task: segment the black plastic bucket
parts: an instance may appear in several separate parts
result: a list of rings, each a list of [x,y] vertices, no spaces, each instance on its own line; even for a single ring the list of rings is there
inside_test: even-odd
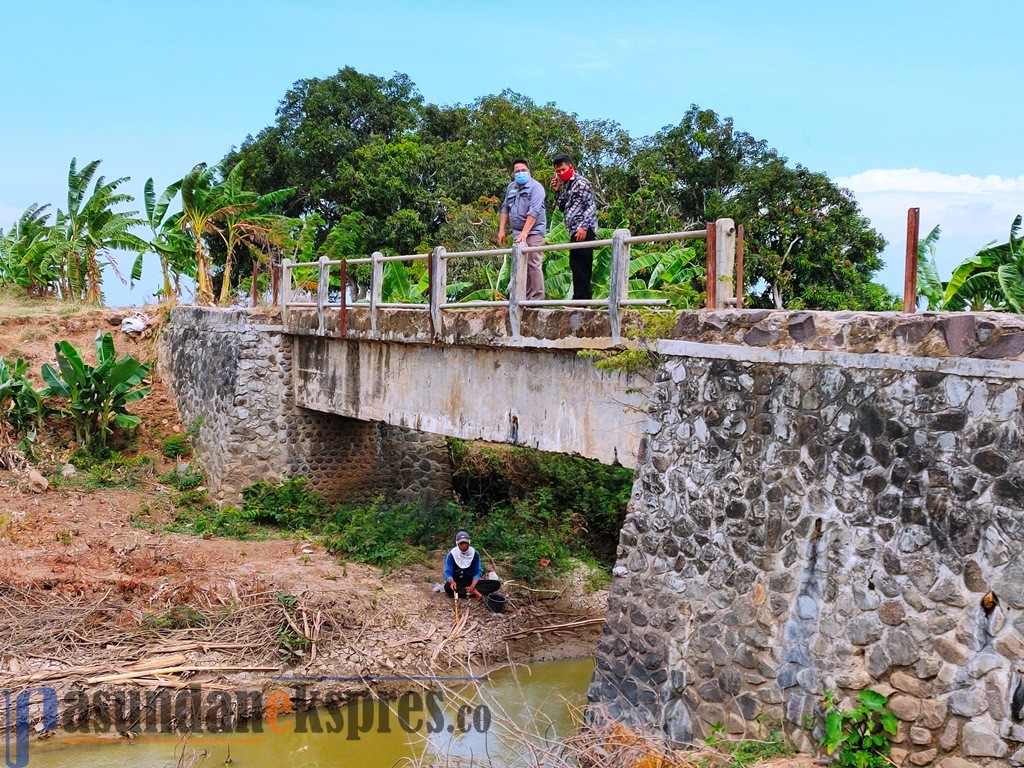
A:
[[[504,610],[507,600],[506,596],[496,593],[492,593],[486,596],[487,607],[493,612],[500,613]]]

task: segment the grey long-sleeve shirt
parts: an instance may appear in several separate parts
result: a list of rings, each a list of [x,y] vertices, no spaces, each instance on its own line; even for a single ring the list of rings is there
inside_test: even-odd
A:
[[[508,185],[499,211],[508,213],[510,224],[515,235],[519,234],[522,230],[529,215],[535,216],[535,222],[529,234],[545,234],[547,222],[544,204],[546,193],[544,187],[537,181],[531,178],[525,185],[521,186],[514,181]]]

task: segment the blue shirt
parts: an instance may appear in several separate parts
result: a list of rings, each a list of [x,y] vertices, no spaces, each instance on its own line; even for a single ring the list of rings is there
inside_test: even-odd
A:
[[[522,230],[528,216],[533,215],[536,221],[528,234],[546,234],[546,212],[544,207],[546,192],[542,184],[531,177],[523,187],[514,181],[509,184],[499,211],[508,213],[510,224],[514,234],[518,235]]]
[[[446,559],[444,574],[445,581],[454,577],[459,578],[456,574],[460,574],[463,578],[467,576],[478,579],[482,578],[483,572],[479,552],[476,552],[470,566],[464,571],[458,568],[455,562],[453,555],[449,552]]]

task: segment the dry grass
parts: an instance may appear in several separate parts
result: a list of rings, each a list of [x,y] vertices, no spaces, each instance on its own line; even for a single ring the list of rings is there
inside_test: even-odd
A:
[[[95,306],[77,302],[64,301],[57,299],[33,298],[17,293],[4,290],[0,290],[0,316],[27,317],[36,317],[52,315],[62,316],[71,316],[94,312],[101,309]]]

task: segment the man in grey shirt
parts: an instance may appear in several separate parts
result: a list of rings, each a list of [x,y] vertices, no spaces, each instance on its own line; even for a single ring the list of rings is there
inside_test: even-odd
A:
[[[543,245],[546,229],[545,188],[531,177],[529,166],[524,159],[516,159],[513,165],[514,180],[508,185],[500,210],[500,221],[497,236],[499,245],[504,243],[507,225],[511,223],[514,241],[531,246]],[[541,253],[528,253],[527,258],[527,275],[526,300],[544,299],[545,294]]]

